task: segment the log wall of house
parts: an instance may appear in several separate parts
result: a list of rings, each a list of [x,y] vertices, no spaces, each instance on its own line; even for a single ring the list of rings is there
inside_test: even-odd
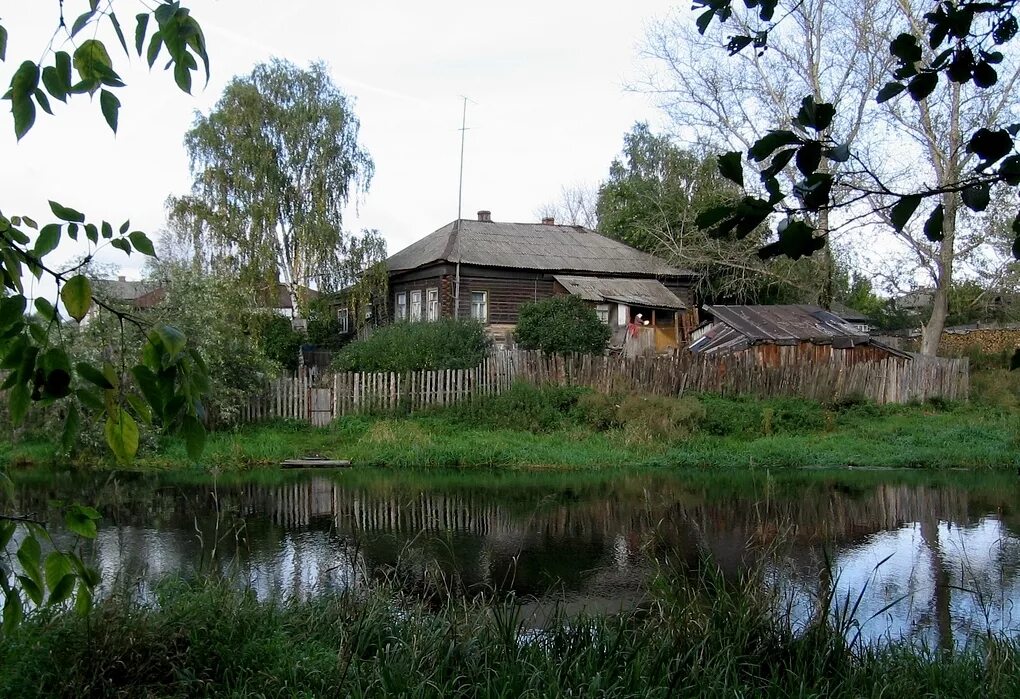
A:
[[[553,274],[531,270],[511,270],[462,265],[460,279],[460,317],[470,318],[472,292],[487,291],[489,324],[512,325],[517,324],[520,304],[549,298],[557,293]],[[455,309],[456,265],[443,263],[395,276],[390,280],[389,299],[389,320],[393,317],[396,293],[407,293],[409,313],[411,291],[422,291],[423,309],[427,303],[426,291],[431,288],[440,289],[440,316],[453,318]],[[683,301],[693,308],[693,288],[682,280],[675,279],[662,282]]]

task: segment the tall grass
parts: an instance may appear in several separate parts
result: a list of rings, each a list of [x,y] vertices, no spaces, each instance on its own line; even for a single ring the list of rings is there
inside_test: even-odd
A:
[[[854,643],[825,615],[807,629],[794,629],[788,617],[779,616],[754,574],[730,581],[706,560],[693,584],[677,582],[691,577],[663,572],[641,608],[615,615],[531,617],[518,599],[412,597],[387,584],[306,600],[259,601],[252,593],[219,582],[187,583],[170,581],[159,590],[155,604],[144,606],[124,595],[105,600],[85,619],[50,612],[37,614],[27,625],[0,641],[0,696],[339,696],[490,697],[600,696],[613,697],[733,696],[793,697],[933,696],[982,697],[1011,695],[1020,681],[1020,648],[1014,640],[985,638],[953,655],[896,642],[876,647]]]

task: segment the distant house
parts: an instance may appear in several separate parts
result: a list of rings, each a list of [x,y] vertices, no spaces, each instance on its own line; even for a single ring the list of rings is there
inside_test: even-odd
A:
[[[580,226],[558,225],[550,217],[539,223],[509,223],[492,221],[489,211],[479,211],[477,220],[455,220],[388,258],[390,315],[391,320],[416,322],[455,317],[476,319],[487,325],[496,342],[508,340],[522,304],[562,294],[574,294],[589,302],[602,320],[616,330],[630,327],[640,313],[642,332],[649,348],[664,349],[675,346],[692,323],[694,274],[677,268],[664,260]]]
[[[166,296],[167,290],[160,282],[152,280],[130,281],[123,276],[118,276],[117,280],[98,279],[92,280],[93,289],[98,297],[118,307],[128,311],[144,311],[158,306]],[[292,299],[286,286],[281,283],[276,283],[275,293],[270,293],[266,302],[261,307],[293,320],[295,315]],[[298,291],[303,301],[309,301],[319,297],[319,292],[302,286]]]
[[[871,332],[871,327],[872,319],[863,313],[847,306],[837,303],[833,303],[831,307],[831,312],[846,323],[862,333],[867,334]]]
[[[851,363],[880,360],[892,357],[909,358],[909,354],[892,348],[879,342],[833,313],[815,306],[803,305],[746,305],[742,306],[706,306],[702,309],[707,321],[693,332],[688,349],[694,353],[717,356],[738,353],[752,353],[762,365],[775,366],[794,361],[808,360],[821,361],[838,358]]]

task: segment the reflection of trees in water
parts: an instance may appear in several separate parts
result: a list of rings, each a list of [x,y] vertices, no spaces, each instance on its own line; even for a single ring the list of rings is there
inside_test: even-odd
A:
[[[682,560],[694,572],[707,553],[726,575],[735,576],[769,549],[785,568],[780,577],[807,596],[864,584],[871,566],[890,549],[909,564],[873,587],[875,610],[904,590],[929,600],[910,604],[945,646],[954,644],[954,630],[974,614],[955,587],[972,586],[963,570],[993,590],[996,579],[1014,600],[1020,553],[1013,545],[968,563],[947,548],[947,525],[964,548],[978,540],[966,532],[990,510],[985,501],[972,513],[974,498],[964,489],[887,483],[865,489],[816,483],[799,491],[776,495],[767,486],[750,495],[689,488],[677,479],[649,479],[643,489],[602,484],[507,499],[506,492],[469,487],[432,490],[391,485],[383,489],[351,485],[320,476],[284,484],[225,487],[192,487],[124,487],[101,508],[116,527],[102,527],[95,553],[107,574],[153,578],[198,567],[215,539],[219,556],[206,567],[219,573],[248,575],[262,594],[290,592],[301,595],[354,584],[361,577],[395,576],[409,591],[438,588],[467,592],[483,590],[541,596],[551,591],[575,597],[621,598],[639,592],[658,559]],[[833,581],[824,567],[823,545],[829,547],[836,566],[849,568]],[[28,488],[25,505],[37,511],[56,493],[45,490],[36,501]],[[994,614],[1002,617],[1003,598]]]

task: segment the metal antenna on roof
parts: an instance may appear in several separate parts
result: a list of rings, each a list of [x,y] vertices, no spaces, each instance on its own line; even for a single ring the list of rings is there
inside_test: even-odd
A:
[[[459,176],[457,217],[454,232],[454,252],[456,259],[454,314],[454,318],[459,320],[460,294],[460,268],[459,237],[462,213],[463,176],[465,143],[466,125],[466,112],[468,97],[463,95],[462,125],[460,129],[461,135],[460,165]]]

